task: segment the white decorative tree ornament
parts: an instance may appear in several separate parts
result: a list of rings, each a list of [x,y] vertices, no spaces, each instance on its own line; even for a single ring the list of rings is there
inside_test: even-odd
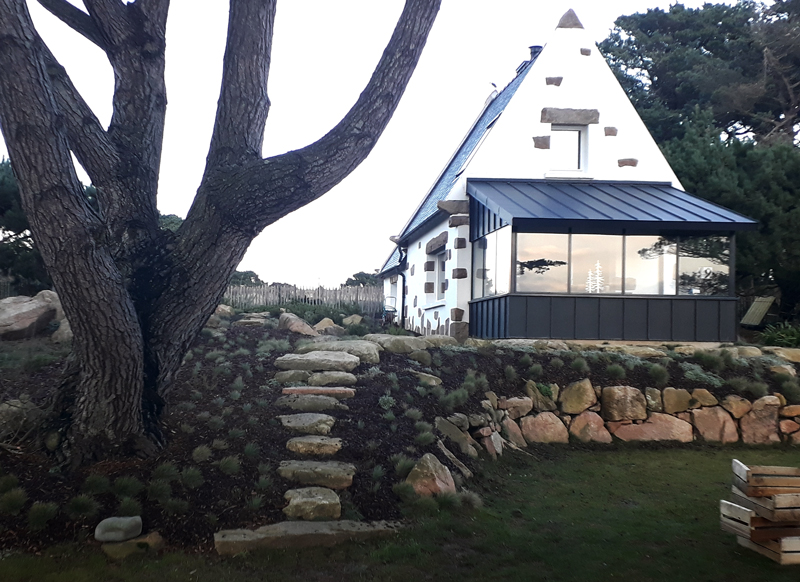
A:
[[[595,265],[594,271],[590,270],[588,272],[586,287],[586,293],[602,293],[604,289],[604,278],[602,272],[602,267],[599,260],[598,260]]]

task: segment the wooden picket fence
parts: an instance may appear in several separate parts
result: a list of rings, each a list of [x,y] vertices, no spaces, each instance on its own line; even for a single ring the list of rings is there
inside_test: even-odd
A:
[[[243,309],[264,306],[282,305],[293,302],[340,307],[347,305],[357,304],[362,314],[375,316],[379,316],[383,313],[384,299],[382,286],[370,287],[343,287],[328,289],[321,287],[309,289],[286,285],[264,285],[260,286],[229,286],[223,300],[234,308]]]

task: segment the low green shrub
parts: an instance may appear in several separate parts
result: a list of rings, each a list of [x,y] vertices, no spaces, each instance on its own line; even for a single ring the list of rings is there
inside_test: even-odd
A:
[[[204,478],[200,469],[195,467],[185,467],[181,473],[180,478],[182,485],[188,489],[196,489],[202,486],[205,482]]]
[[[726,367],[726,363],[722,356],[718,354],[701,350],[697,350],[691,358],[703,368],[713,373],[717,374],[723,371]]]
[[[742,377],[734,377],[724,382],[740,394],[750,394],[756,399],[768,394],[769,390],[768,385],[763,382],[757,381]]]
[[[422,419],[423,415],[419,409],[415,408],[409,408],[404,412],[404,416],[414,421],[418,421]]]
[[[65,506],[65,512],[71,519],[76,521],[91,518],[97,515],[100,508],[99,503],[89,496],[81,494],[70,499]]]
[[[800,404],[800,382],[795,378],[791,378],[780,383],[779,387],[779,391],[786,399],[789,404]]]
[[[763,345],[795,348],[800,346],[800,326],[796,326],[786,322],[779,322],[779,323],[768,325],[759,336],[759,340]]]
[[[533,379],[537,379],[541,377],[543,373],[543,368],[541,364],[537,363],[529,367],[527,373],[529,378]]]
[[[618,364],[611,364],[606,367],[606,374],[613,380],[618,381],[624,379],[626,375],[626,372],[624,367]]]
[[[414,467],[416,463],[416,461],[404,455],[398,455],[397,458],[392,460],[394,466],[395,472],[400,479],[405,479]]]
[[[170,497],[159,502],[164,511],[169,515],[182,515],[188,512],[189,508],[189,503],[187,500]]]
[[[162,480],[168,482],[170,482],[178,479],[180,475],[178,470],[173,463],[163,463],[154,469],[151,475],[151,479],[158,480]]]
[[[414,439],[415,443],[421,446],[427,446],[435,442],[436,438],[432,432],[422,432],[417,434]]]
[[[207,461],[212,457],[212,452],[211,448],[206,445],[198,445],[192,452],[192,458],[195,462],[200,463]]]
[[[122,498],[133,498],[143,490],[145,486],[142,482],[135,477],[129,476],[120,476],[113,482],[112,490],[117,497]]]
[[[14,474],[11,474],[0,477],[0,494],[3,494],[17,487],[19,483],[18,479]]]
[[[463,406],[469,399],[469,393],[463,388],[459,388],[439,398],[440,404],[449,412],[451,412],[458,407]]]
[[[234,456],[227,456],[220,460],[219,465],[219,470],[228,475],[234,475],[238,473],[241,468],[241,464],[238,458]]]
[[[661,388],[666,387],[669,382],[670,376],[668,371],[662,364],[652,364],[649,368],[648,372],[656,387]]]
[[[0,514],[3,514],[15,516],[21,512],[28,500],[28,496],[24,489],[19,487],[15,487],[0,495]]]
[[[245,446],[243,450],[244,457],[251,461],[257,459],[260,455],[261,452],[260,447],[257,443],[253,442],[248,442]]]
[[[58,512],[58,506],[56,503],[34,502],[28,512],[28,529],[32,532],[37,532],[45,529],[49,521],[55,517]]]
[[[570,365],[571,369],[579,374],[584,375],[588,374],[590,371],[590,367],[587,362],[583,357],[577,357],[572,361]]]
[[[131,517],[140,516],[142,512],[142,506],[140,502],[129,497],[124,497],[120,502],[117,511],[117,515],[123,517]]]
[[[560,358],[556,357],[551,359],[549,364],[551,368],[555,369],[556,370],[561,369],[565,365],[563,360]]]
[[[387,394],[385,394],[378,398],[378,405],[383,409],[388,411],[393,408],[396,404],[395,398]]]
[[[161,502],[171,497],[172,491],[171,485],[168,481],[160,479],[155,479],[148,484],[146,493],[148,500]]]
[[[507,365],[504,369],[504,375],[507,381],[512,382],[518,380],[518,375],[516,369],[511,365]]]
[[[689,362],[681,362],[679,365],[683,372],[686,379],[691,380],[709,385],[713,387],[719,387],[723,385],[723,380],[715,374],[704,371],[699,365]]]

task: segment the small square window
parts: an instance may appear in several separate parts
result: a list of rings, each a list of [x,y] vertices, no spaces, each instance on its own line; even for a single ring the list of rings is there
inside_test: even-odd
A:
[[[582,172],[586,171],[586,128],[582,126],[565,126],[553,125],[550,138],[550,171]]]

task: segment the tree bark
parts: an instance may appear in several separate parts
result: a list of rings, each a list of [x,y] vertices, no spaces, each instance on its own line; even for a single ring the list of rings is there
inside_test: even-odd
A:
[[[370,152],[392,115],[416,65],[439,8],[440,0],[408,0],[395,30],[372,77],[351,111],[321,140],[302,149],[264,160],[260,154],[269,105],[267,90],[275,9],[275,0],[231,0],[227,42],[217,114],[204,175],[192,208],[177,234],[158,229],[156,202],[166,103],[164,47],[168,0],[84,0],[86,13],[63,0],[39,0],[63,22],[105,50],[116,78],[111,126],[105,131],[34,29],[24,0],[0,0],[0,123],[34,236],[74,332],[72,353],[61,386],[54,398],[54,420],[64,433],[65,450],[74,464],[114,454],[148,453],[163,442],[158,421],[183,356],[219,302],[234,271],[254,237],[269,224],[324,194],[348,175]],[[98,208],[89,204],[75,173],[70,153],[75,154],[98,189]]]

